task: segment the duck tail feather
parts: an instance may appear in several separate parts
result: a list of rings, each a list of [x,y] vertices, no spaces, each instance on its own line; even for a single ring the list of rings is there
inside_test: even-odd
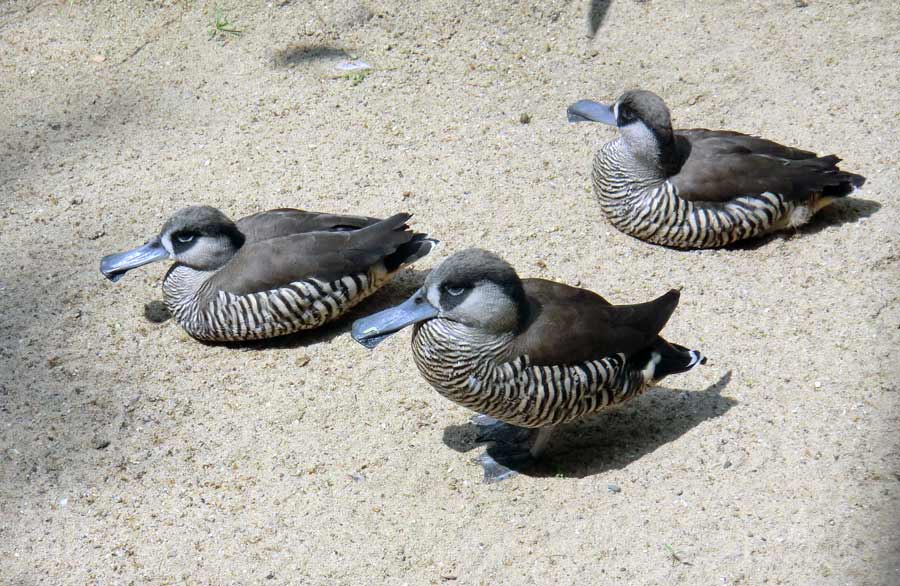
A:
[[[425,233],[415,233],[410,240],[402,244],[392,253],[384,258],[384,263],[388,272],[393,272],[409,265],[420,259],[430,253],[440,241],[430,238]]]

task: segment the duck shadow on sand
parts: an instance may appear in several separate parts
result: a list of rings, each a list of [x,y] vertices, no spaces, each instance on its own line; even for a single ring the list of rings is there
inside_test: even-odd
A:
[[[764,246],[775,240],[787,240],[797,237],[801,237],[818,233],[830,227],[856,223],[873,215],[881,209],[882,205],[876,201],[852,197],[847,197],[834,202],[814,215],[808,223],[796,229],[786,229],[765,236],[743,240],[725,247],[726,250],[755,250]]]
[[[561,476],[571,478],[583,478],[611,470],[623,468],[660,447],[675,440],[699,424],[722,415],[738,402],[720,394],[731,380],[731,371],[727,371],[718,381],[702,391],[689,392],[663,387],[652,389],[642,397],[620,408],[605,412],[581,422],[561,426],[551,440],[549,446],[539,462],[525,469],[516,471],[526,476],[537,477]],[[468,452],[484,444],[478,440],[479,430],[473,423],[446,427],[443,436],[444,444],[457,452]],[[487,452],[491,454],[491,445],[487,444]]]

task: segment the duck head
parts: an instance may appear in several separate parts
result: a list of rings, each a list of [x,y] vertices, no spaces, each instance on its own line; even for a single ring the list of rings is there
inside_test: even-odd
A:
[[[104,276],[115,282],[131,269],[157,261],[168,259],[197,270],[208,271],[219,269],[226,264],[243,245],[245,238],[234,223],[218,209],[208,206],[192,206],[180,210],[167,221],[160,232],[140,247],[124,252],[107,255],[101,260],[100,269]]]
[[[498,335],[517,330],[522,323],[526,305],[524,290],[521,281],[513,268],[505,261],[493,253],[479,249],[468,249],[452,255],[430,273],[423,286],[402,304],[358,320],[352,326],[352,338],[370,349],[390,335],[410,325],[438,318],[456,322],[485,333]]]
[[[623,93],[611,107],[589,100],[581,100],[569,106],[567,112],[569,122],[599,122],[617,127],[623,138],[626,148],[633,156],[657,164],[665,162],[667,152],[673,150],[674,138],[670,112],[663,100],[654,93],[644,90],[633,90]]]

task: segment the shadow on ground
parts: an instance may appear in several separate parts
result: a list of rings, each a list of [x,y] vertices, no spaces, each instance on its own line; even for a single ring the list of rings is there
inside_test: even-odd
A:
[[[882,204],[873,200],[852,197],[848,197],[836,201],[820,211],[808,223],[796,231],[801,234],[814,234],[832,226],[837,226],[856,223],[860,220],[872,216],[881,209]]]
[[[287,68],[306,64],[318,61],[329,60],[335,61],[349,58],[348,53],[343,49],[339,47],[328,45],[311,45],[295,44],[274,52],[273,61],[275,66]]]
[[[517,471],[522,474],[534,477],[559,476],[573,478],[584,478],[610,470],[623,468],[660,447],[675,440],[699,424],[722,415],[738,402],[720,394],[732,379],[730,370],[715,383],[702,391],[686,392],[664,388],[657,388],[623,408],[602,413],[581,423],[562,426],[557,432],[541,461],[532,468]],[[459,452],[468,452],[482,444],[477,440],[479,430],[473,423],[446,427],[443,436],[444,444]]]
[[[830,227],[856,223],[860,220],[872,216],[881,209],[882,204],[872,200],[848,197],[838,200],[815,214],[807,224],[797,229],[787,229],[763,236],[740,241],[725,247],[724,250],[746,250],[751,251],[761,248],[777,239],[787,240],[792,238],[815,234]]]
[[[603,23],[612,0],[590,0],[589,5],[588,17],[587,19],[589,36],[593,38]]]

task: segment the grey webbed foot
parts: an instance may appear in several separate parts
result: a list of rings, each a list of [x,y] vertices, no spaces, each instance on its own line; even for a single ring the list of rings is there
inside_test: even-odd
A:
[[[484,483],[494,483],[508,479],[531,466],[535,460],[528,450],[528,446],[511,446],[500,444],[495,444],[474,460],[482,466],[484,473]]]
[[[478,426],[478,427],[491,426],[497,423],[500,423],[500,421],[494,418],[484,414],[477,414],[472,416],[470,420],[472,424]]]
[[[521,427],[503,422],[486,415],[480,414],[472,417],[471,422],[477,429],[477,442],[489,444],[485,452],[474,460],[482,466],[484,473],[484,483],[490,483],[502,481],[534,465],[546,446],[554,430],[552,426],[536,429]]]

